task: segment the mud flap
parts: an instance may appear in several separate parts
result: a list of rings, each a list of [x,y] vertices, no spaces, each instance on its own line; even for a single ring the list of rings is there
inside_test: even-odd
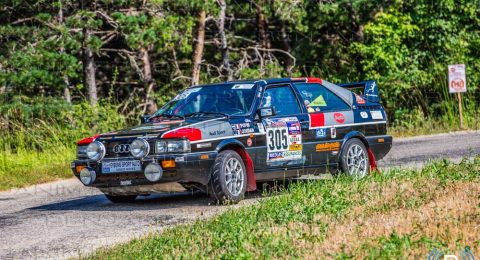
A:
[[[244,161],[245,165],[247,169],[247,191],[255,191],[257,188],[256,181],[256,177],[254,173],[254,167],[253,162],[248,154],[245,150],[241,148],[238,148],[234,150],[241,156]]]
[[[368,148],[368,153],[370,165],[370,172],[373,172],[377,170],[376,160],[374,155],[371,149],[372,148]]]

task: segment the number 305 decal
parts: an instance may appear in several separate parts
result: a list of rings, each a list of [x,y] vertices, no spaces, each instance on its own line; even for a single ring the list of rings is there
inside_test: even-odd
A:
[[[269,150],[274,151],[276,151],[288,149],[288,130],[285,126],[285,128],[269,128],[267,131],[267,136],[269,140],[268,139]]]
[[[297,118],[293,117],[288,117],[290,118],[266,119],[264,122],[266,130],[267,146],[267,162],[298,160],[302,158],[302,147],[301,128]]]

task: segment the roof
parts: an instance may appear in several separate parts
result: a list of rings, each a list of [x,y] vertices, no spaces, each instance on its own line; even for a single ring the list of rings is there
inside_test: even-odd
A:
[[[353,99],[352,92],[342,87],[332,83],[319,78],[311,77],[303,77],[299,78],[275,78],[252,80],[245,80],[231,81],[215,83],[200,85],[195,86],[195,87],[199,86],[203,86],[220,85],[228,83],[229,84],[250,84],[259,83],[264,86],[265,85],[283,83],[299,82],[314,83],[318,83],[322,85],[328,89],[333,92],[345,101],[350,105],[354,104],[353,103]]]

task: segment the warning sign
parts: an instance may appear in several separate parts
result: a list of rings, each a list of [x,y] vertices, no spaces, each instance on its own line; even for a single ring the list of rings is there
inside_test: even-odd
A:
[[[467,90],[466,81],[465,64],[457,64],[453,65],[449,65],[448,67],[449,77],[449,92],[452,93],[466,92]]]

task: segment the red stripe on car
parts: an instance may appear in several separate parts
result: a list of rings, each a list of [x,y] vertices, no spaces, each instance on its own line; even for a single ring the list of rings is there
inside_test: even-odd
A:
[[[325,124],[325,118],[324,113],[311,113],[310,115],[309,113],[310,121],[310,125],[311,127],[315,127],[324,126]]]
[[[180,128],[182,129],[175,130],[171,132],[169,132],[163,135],[162,138],[186,138],[190,141],[195,141],[200,140],[202,139],[202,135],[201,130],[200,130],[196,128]]]

